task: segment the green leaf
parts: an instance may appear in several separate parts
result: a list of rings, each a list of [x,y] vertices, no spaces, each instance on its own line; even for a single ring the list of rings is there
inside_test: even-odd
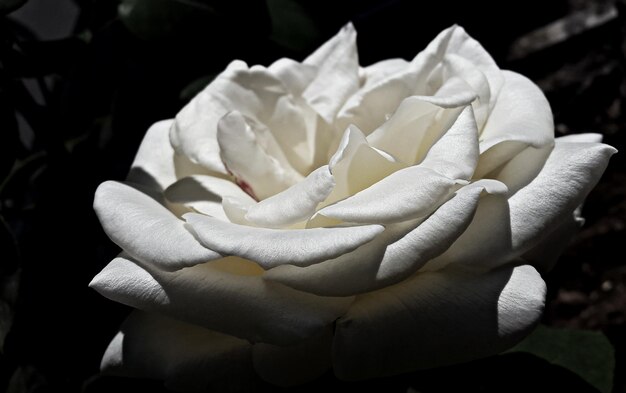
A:
[[[0,14],[4,15],[9,13],[19,8],[27,2],[27,0],[0,0]]]
[[[576,374],[603,393],[608,393],[612,390],[615,361],[614,349],[604,334],[593,331],[562,329],[552,328],[540,325],[532,334],[508,352],[525,352],[541,358],[552,364],[565,368]]]
[[[300,4],[297,0],[267,0],[267,4],[272,22],[272,28],[271,39],[280,45],[297,52],[306,53],[324,37],[320,28],[309,14],[304,6]]]
[[[206,26],[218,21],[219,14],[209,1],[197,0],[122,0],[118,8],[118,13],[122,21],[129,30],[139,38],[147,40],[155,40],[167,38],[192,30],[196,27]]]

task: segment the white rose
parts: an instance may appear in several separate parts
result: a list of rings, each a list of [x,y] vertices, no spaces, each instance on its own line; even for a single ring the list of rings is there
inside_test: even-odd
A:
[[[414,60],[390,59],[362,68],[358,63],[354,27],[348,25],[301,63],[282,58],[266,68],[235,61],[172,119],[153,124],[140,147],[127,182],[105,182],[97,190],[94,205],[105,232],[124,251],[99,273],[90,285],[104,296],[136,308],[106,351],[102,368],[132,375],[162,379],[172,388],[195,390],[232,383],[253,370],[272,384],[291,385],[315,378],[331,367],[339,378],[349,380],[393,374],[460,362],[499,353],[522,339],[536,323],[544,306],[545,284],[537,270],[548,269],[581,219],[574,213],[603,172],[614,150],[593,133],[554,139],[552,115],[546,98],[532,82],[517,73],[500,70],[486,51],[457,25],[442,32]]]

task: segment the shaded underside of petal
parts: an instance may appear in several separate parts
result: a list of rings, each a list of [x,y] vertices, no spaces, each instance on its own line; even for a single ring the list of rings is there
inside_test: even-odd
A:
[[[199,175],[193,175],[179,180],[166,189],[164,194],[166,198],[170,203],[181,204],[198,212],[228,221],[227,217],[222,206],[222,199],[225,197],[236,197],[248,202],[250,204],[255,203],[254,199],[244,192],[240,187],[230,180],[211,176]]]
[[[341,379],[351,380],[396,374],[409,371],[452,364],[496,354],[512,346],[529,333],[539,319],[544,305],[545,285],[539,274],[530,265],[507,267],[480,274],[464,273],[450,270],[420,274],[397,285],[358,297],[345,315],[337,321],[333,351],[333,361],[335,373]]]
[[[213,218],[193,213],[189,213],[184,216],[193,229],[199,240],[203,245],[224,255],[234,255],[252,260],[267,269],[284,264],[292,264],[298,266],[306,266],[336,257],[351,251],[373,239],[385,229],[380,225],[369,225],[346,227],[300,229],[278,229],[258,228],[223,222]]]
[[[101,368],[103,373],[163,380],[167,387],[179,391],[205,392],[211,390],[243,391],[252,386],[253,376],[251,345],[247,341],[155,314],[135,310],[124,322],[119,332],[109,345],[102,360]]]
[[[445,251],[467,227],[472,219],[482,193],[502,192],[503,185],[498,186],[495,181],[486,180],[475,183],[462,188],[448,201],[427,218],[389,225],[376,239],[352,252],[331,260],[303,268],[286,265],[269,270],[264,275],[265,279],[279,282],[299,290],[326,296],[345,296],[372,291],[398,282],[414,273],[430,260]]]
[[[319,334],[288,347],[283,347],[262,343],[258,343],[253,346],[252,355],[255,370],[264,381],[283,387],[287,387],[302,384],[313,380],[331,368],[331,351],[333,336],[333,328],[329,326]]]
[[[179,220],[176,216],[149,196],[125,184],[110,181],[102,184],[97,189],[94,201],[94,209],[107,235],[120,247],[134,257],[146,263],[154,264],[164,270],[174,270],[222,257],[217,253],[202,247],[185,227],[184,221]]]
[[[321,297],[295,290],[276,283],[267,282],[257,275],[237,274],[232,270],[224,267],[230,258],[191,267],[170,273],[156,270],[147,265],[143,266],[128,258],[121,256],[110,262],[91,282],[90,286],[109,299],[143,310],[155,312],[217,331],[256,342],[263,342],[278,345],[289,345],[320,333],[329,324],[345,312],[353,298]]]

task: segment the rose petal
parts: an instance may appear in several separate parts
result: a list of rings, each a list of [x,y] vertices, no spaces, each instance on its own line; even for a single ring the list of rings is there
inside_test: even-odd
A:
[[[399,58],[392,58],[383,60],[363,68],[361,73],[362,83],[361,90],[367,89],[395,74],[402,71],[407,68],[409,64],[406,60]]]
[[[456,186],[455,181],[439,174],[430,169],[418,166],[412,166],[395,172],[368,188],[348,198],[323,208],[318,213],[325,216],[338,219],[345,222],[364,223],[392,223],[421,217],[431,212],[439,206]]]
[[[430,149],[425,158],[420,164],[420,166],[431,169],[451,179],[458,179],[469,180],[472,176],[478,161],[478,134],[477,125],[473,113],[472,107],[468,106],[461,113],[454,124],[450,128]]]
[[[333,335],[333,329],[329,326],[318,335],[288,347],[283,347],[262,343],[258,343],[253,346],[252,355],[255,370],[263,380],[275,385],[286,387],[302,384],[313,380],[320,376],[331,367],[331,350]]]
[[[356,32],[352,24],[348,23],[337,34],[304,60],[304,64],[318,66],[318,74],[302,94],[304,98],[320,115],[327,122],[331,124],[337,113],[348,97],[354,93],[359,87],[358,62],[358,57],[356,45]]]
[[[420,274],[397,285],[358,297],[346,314],[337,321],[333,351],[333,361],[335,373],[340,379],[350,380],[397,374],[423,368],[437,367],[496,354],[514,345],[532,329],[539,319],[544,305],[545,285],[539,274],[529,265],[509,267],[477,274],[457,272],[450,270]]]
[[[593,143],[573,143],[557,139],[555,146],[539,174],[527,185],[512,196],[507,201],[496,195],[482,201],[472,223],[464,233],[446,252],[425,267],[429,270],[435,270],[450,263],[461,263],[467,266],[489,269],[510,261],[541,242],[561,224],[571,219],[572,212],[581,204],[588,193],[594,187],[607,165],[610,157],[616,150],[608,145]]]
[[[177,180],[174,162],[175,153],[169,141],[169,131],[174,119],[170,119],[157,122],[152,125],[145,134],[134,160],[127,178],[128,181],[144,185],[154,189],[160,192]]]
[[[223,222],[213,218],[193,213],[183,215],[203,245],[224,255],[234,255],[255,261],[264,268],[268,269],[283,264],[292,264],[298,266],[308,266],[349,252],[370,241],[385,229],[380,225],[370,225],[346,227],[299,229],[279,229],[257,228]]]
[[[371,242],[364,245],[351,253],[343,255],[337,258],[304,268],[287,265],[279,266],[264,273],[265,279],[279,282],[299,290],[326,296],[344,296],[367,292],[393,284],[413,274],[427,262],[447,249],[465,229],[472,219],[482,193],[506,193],[506,188],[502,184],[492,180],[487,180],[474,183],[459,190],[454,197],[444,204],[426,219],[413,220],[387,226],[384,232]]]
[[[285,190],[254,205],[250,206],[245,217],[249,221],[260,226],[270,228],[279,228],[305,220],[309,218],[314,214],[319,203],[325,200],[333,189],[335,182],[329,170],[328,166],[323,166],[314,171],[302,181]]]
[[[304,174],[308,171],[313,158],[308,127],[306,122],[307,116],[302,107],[296,104],[282,82],[267,69],[258,65],[248,69],[244,62],[234,62],[178,113],[170,134],[170,139],[176,151],[211,170],[225,174],[226,170],[220,156],[220,147],[217,142],[218,123],[223,116],[235,109],[255,123],[268,128],[292,166]]]
[[[510,198],[509,202],[511,214],[512,244],[514,249],[526,251],[530,247],[538,242],[560,223],[564,222],[581,203],[597,183],[608,164],[609,159],[617,150],[610,146],[597,143],[579,143],[557,140],[555,147],[547,160],[543,169],[533,181]]]
[[[236,197],[248,202],[248,204],[253,204],[256,202],[237,185],[229,180],[212,176],[194,175],[179,180],[166,189],[164,194],[169,203],[180,204],[204,214],[228,221],[228,218],[224,211],[222,204],[223,197]]]
[[[335,153],[330,160],[329,167],[336,184],[330,195],[323,205],[327,205],[355,194],[367,188],[400,169],[405,168],[405,164],[395,161],[391,156],[370,146],[366,138],[356,126],[349,126],[345,132]]]
[[[214,330],[256,342],[262,342],[279,345],[289,345],[320,333],[330,323],[344,313],[352,298],[321,297],[294,290],[277,283],[267,282],[259,276],[261,269],[251,262],[231,257],[172,272],[166,272],[154,269],[147,265],[141,266],[127,257],[121,256],[110,262],[91,282],[90,286],[109,299],[146,311],[153,311]]]
[[[161,316],[140,311],[134,311],[124,322],[119,332],[109,345],[102,360],[101,368],[104,373],[162,380],[168,388],[180,391],[193,391],[226,390],[233,391],[251,387],[253,376],[251,357],[251,345],[247,341]]]
[[[317,71],[318,67],[308,64],[298,62],[288,58],[281,58],[272,63],[268,68],[269,71],[282,81],[286,88],[294,95],[299,96],[307,88],[317,75]]]
[[[549,103],[539,88],[531,81],[522,75],[509,71],[502,71],[505,80],[495,105],[480,135],[480,145],[481,157],[475,174],[475,178],[482,178],[490,172],[509,160],[528,146],[540,148],[553,145],[554,135],[554,123]]]
[[[454,54],[468,60],[480,71],[485,75],[491,93],[489,106],[492,107],[503,80],[499,69],[491,57],[478,42],[473,39],[459,26],[452,26],[442,32],[421,52],[412,60],[408,67],[383,79],[378,83],[361,90],[350,98],[339,112],[337,122],[339,129],[344,129],[350,124],[356,125],[367,135],[382,124],[390,115],[394,113],[404,99],[414,95],[428,96],[434,95],[440,86],[429,84],[428,78],[436,67],[441,63],[446,55]]]
[[[112,241],[138,260],[158,266],[162,269],[169,270],[175,270],[220,258],[220,254],[202,247],[185,227],[185,223],[152,198],[130,186],[118,182],[108,181],[100,185],[96,191],[94,202],[94,208],[104,230]]]
[[[219,121],[218,126],[217,138],[220,149],[220,155],[229,172],[233,173],[239,182],[249,187],[252,195],[261,200],[276,194],[286,189],[302,180],[302,176],[291,167],[283,165],[273,156],[268,154],[258,143],[254,131],[239,112],[234,111],[227,114]]]
[[[473,95],[459,96],[449,102],[445,102],[443,98],[414,96],[408,98],[403,101],[391,118],[370,134],[367,138],[371,145],[390,154],[396,159],[410,165],[420,162],[424,157],[434,142],[452,126],[465,106],[469,105],[474,99]]]
[[[583,225],[585,220],[580,215],[578,208],[573,213],[566,218],[560,225],[528,251],[522,255],[522,259],[542,272],[549,272],[553,267],[563,252],[570,243],[575,235]]]

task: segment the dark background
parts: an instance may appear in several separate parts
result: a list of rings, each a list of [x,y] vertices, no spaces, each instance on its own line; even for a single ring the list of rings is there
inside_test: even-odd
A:
[[[616,349],[615,392],[626,392],[626,265],[624,249],[626,231],[625,100],[626,7],[619,1],[541,0],[468,2],[380,0],[269,0],[265,1],[155,0],[1,0],[0,25],[0,312],[0,392],[51,392],[164,391],[159,383],[97,376],[100,357],[129,309],[99,296],[86,285],[118,251],[102,232],[91,206],[95,189],[105,179],[123,179],[146,129],[157,120],[170,118],[205,84],[233,58],[266,65],[282,56],[301,59],[351,19],[357,28],[361,65],[392,57],[412,58],[441,30],[454,23],[460,24],[492,54],[501,68],[513,69],[533,79],[545,91],[555,114],[557,135],[587,132],[603,133],[606,142],[620,149],[582,211],[588,221],[547,279],[549,291],[544,323],[549,326],[603,331]],[[345,391],[445,391],[595,391],[577,375],[531,356],[509,354],[458,366],[361,383],[341,383],[329,376],[301,390],[319,390],[335,387]],[[123,12],[128,5],[136,8],[130,16]],[[260,390],[272,390],[261,383]]]

